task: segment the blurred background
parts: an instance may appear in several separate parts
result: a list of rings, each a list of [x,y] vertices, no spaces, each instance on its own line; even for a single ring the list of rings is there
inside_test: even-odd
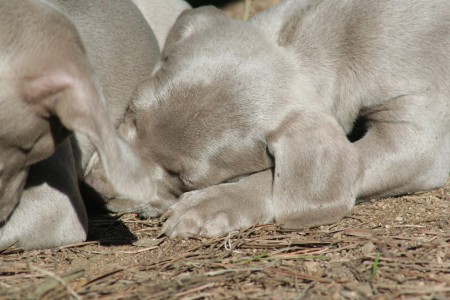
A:
[[[244,13],[245,5],[245,0],[214,0],[216,1],[208,0],[187,0],[193,7],[197,7],[207,5],[213,5],[218,7],[224,10],[226,15],[233,18],[242,19]],[[282,0],[252,0],[252,8],[249,15],[254,15],[254,14],[263,10],[275,4],[280,2]]]
[[[213,5],[221,7],[227,4],[234,2],[243,2],[240,0],[218,0],[214,1],[202,0],[192,0],[190,1],[186,1],[188,2],[194,7],[202,6],[207,5]]]

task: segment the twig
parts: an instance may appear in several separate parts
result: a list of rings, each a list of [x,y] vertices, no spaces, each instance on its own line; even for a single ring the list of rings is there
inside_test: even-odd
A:
[[[180,297],[193,293],[201,291],[208,288],[216,286],[217,284],[216,282],[212,282],[198,287],[193,288],[189,290],[182,292],[176,294],[176,297]]]
[[[224,241],[224,249],[230,252],[239,252],[238,250],[234,251],[235,247],[232,243],[232,238],[236,233],[239,234],[239,231],[234,231],[230,232]]]
[[[252,4],[253,0],[245,0],[245,8],[243,18],[244,21],[247,21],[249,19],[252,6]]]
[[[82,299],[71,287],[66,284],[71,281],[84,275],[84,269],[76,270],[76,271],[59,276],[54,273],[36,266],[30,266],[30,268],[48,276],[52,278],[51,279],[38,286],[34,292],[28,295],[28,298],[39,299],[44,294],[54,288],[59,284],[65,287],[66,289],[75,299],[80,300]]]
[[[102,251],[84,250],[82,251],[94,254],[114,255],[119,254],[136,254],[152,250],[159,248],[158,246],[153,246],[133,251],[114,251],[110,252]]]
[[[119,268],[102,274],[94,278],[83,284],[83,286],[87,286],[102,279],[123,271],[125,270],[123,268]]]
[[[90,241],[88,242],[84,242],[72,244],[62,246],[58,248],[57,248],[56,252],[57,252],[63,249],[71,248],[80,247],[88,245],[96,244],[97,245],[101,243],[98,241]]]

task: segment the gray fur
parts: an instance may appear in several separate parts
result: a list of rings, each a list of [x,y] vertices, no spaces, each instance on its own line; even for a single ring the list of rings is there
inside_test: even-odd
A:
[[[88,176],[93,163],[99,155],[104,169],[104,174],[118,194],[141,205],[151,199],[155,191],[153,181],[132,148],[118,134],[115,129],[122,121],[137,85],[149,78],[159,54],[159,47],[152,31],[139,9],[131,1],[115,0],[75,0],[71,1],[55,0],[30,0],[18,1],[0,0],[0,75],[1,81],[0,108],[0,223],[0,248],[14,243],[24,248],[47,248],[82,241],[86,238],[87,226],[86,212],[79,191],[78,180]],[[69,133],[63,126],[74,131],[76,135],[67,140]],[[25,184],[25,179],[29,170],[29,178]]]
[[[228,19],[216,8],[202,8],[183,13],[169,34],[162,56],[151,80],[142,86],[132,104],[133,109],[126,116],[123,131],[155,172],[158,191],[148,214],[154,215],[175,203],[168,212],[164,232],[171,237],[195,235],[214,236],[254,224],[276,221],[290,228],[299,228],[335,222],[350,212],[356,199],[389,196],[436,188],[447,180],[450,168],[450,2],[446,0],[427,1],[381,0],[327,0],[309,1],[287,0],[246,22]],[[368,133],[353,144],[346,138],[359,115],[367,119]],[[175,198],[188,191],[176,203]]]

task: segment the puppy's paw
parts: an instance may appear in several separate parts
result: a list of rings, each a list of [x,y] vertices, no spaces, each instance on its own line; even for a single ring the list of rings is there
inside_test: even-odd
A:
[[[161,232],[170,237],[184,237],[195,236],[214,237],[224,234],[233,229],[231,222],[234,212],[219,206],[222,201],[218,195],[209,195],[204,190],[194,191],[182,195],[177,203],[171,207],[165,215],[167,219]],[[210,202],[218,203],[216,211]]]
[[[162,233],[170,237],[188,237],[192,236],[215,237],[226,234],[232,231],[250,227],[255,224],[271,222],[271,217],[266,214],[266,202],[252,193],[247,191],[247,194],[239,189],[239,183],[236,184],[223,184],[196,191],[189,192],[182,195],[177,203],[173,205],[165,215],[167,218],[163,228]]]

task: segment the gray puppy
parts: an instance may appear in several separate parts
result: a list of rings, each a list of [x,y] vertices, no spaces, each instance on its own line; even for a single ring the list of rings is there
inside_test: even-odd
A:
[[[350,212],[357,198],[384,197],[440,187],[448,177],[450,166],[450,3],[446,0],[427,1],[381,0],[305,1],[287,0],[246,22],[228,19],[216,8],[202,8],[183,13],[169,34],[164,51],[151,80],[141,87],[132,109],[125,117],[124,132],[146,160],[158,185],[157,195],[144,213],[150,216],[157,215],[171,206],[163,232],[170,236],[214,236],[258,223],[277,221],[289,228],[299,228],[335,222]],[[367,134],[352,144],[347,138],[359,116],[366,119]]]
[[[154,183],[133,150],[118,135],[114,127],[119,125],[130,102],[137,85],[149,77],[159,55],[158,42],[139,9],[131,1],[115,0],[75,0],[71,1],[57,0],[45,1],[34,0],[18,1],[0,0],[0,72],[1,78],[0,109],[0,223],[0,248],[15,243],[24,248],[47,248],[85,240],[87,229],[86,213],[79,191],[78,180],[88,174],[98,151],[106,176],[120,195],[125,196],[142,205],[155,193]],[[66,139],[70,132],[64,128],[76,131],[76,138]],[[171,11],[169,17],[173,20],[181,11]],[[21,193],[28,171],[29,175],[23,193]],[[165,7],[167,1],[153,1]],[[167,30],[163,24],[158,30]]]

